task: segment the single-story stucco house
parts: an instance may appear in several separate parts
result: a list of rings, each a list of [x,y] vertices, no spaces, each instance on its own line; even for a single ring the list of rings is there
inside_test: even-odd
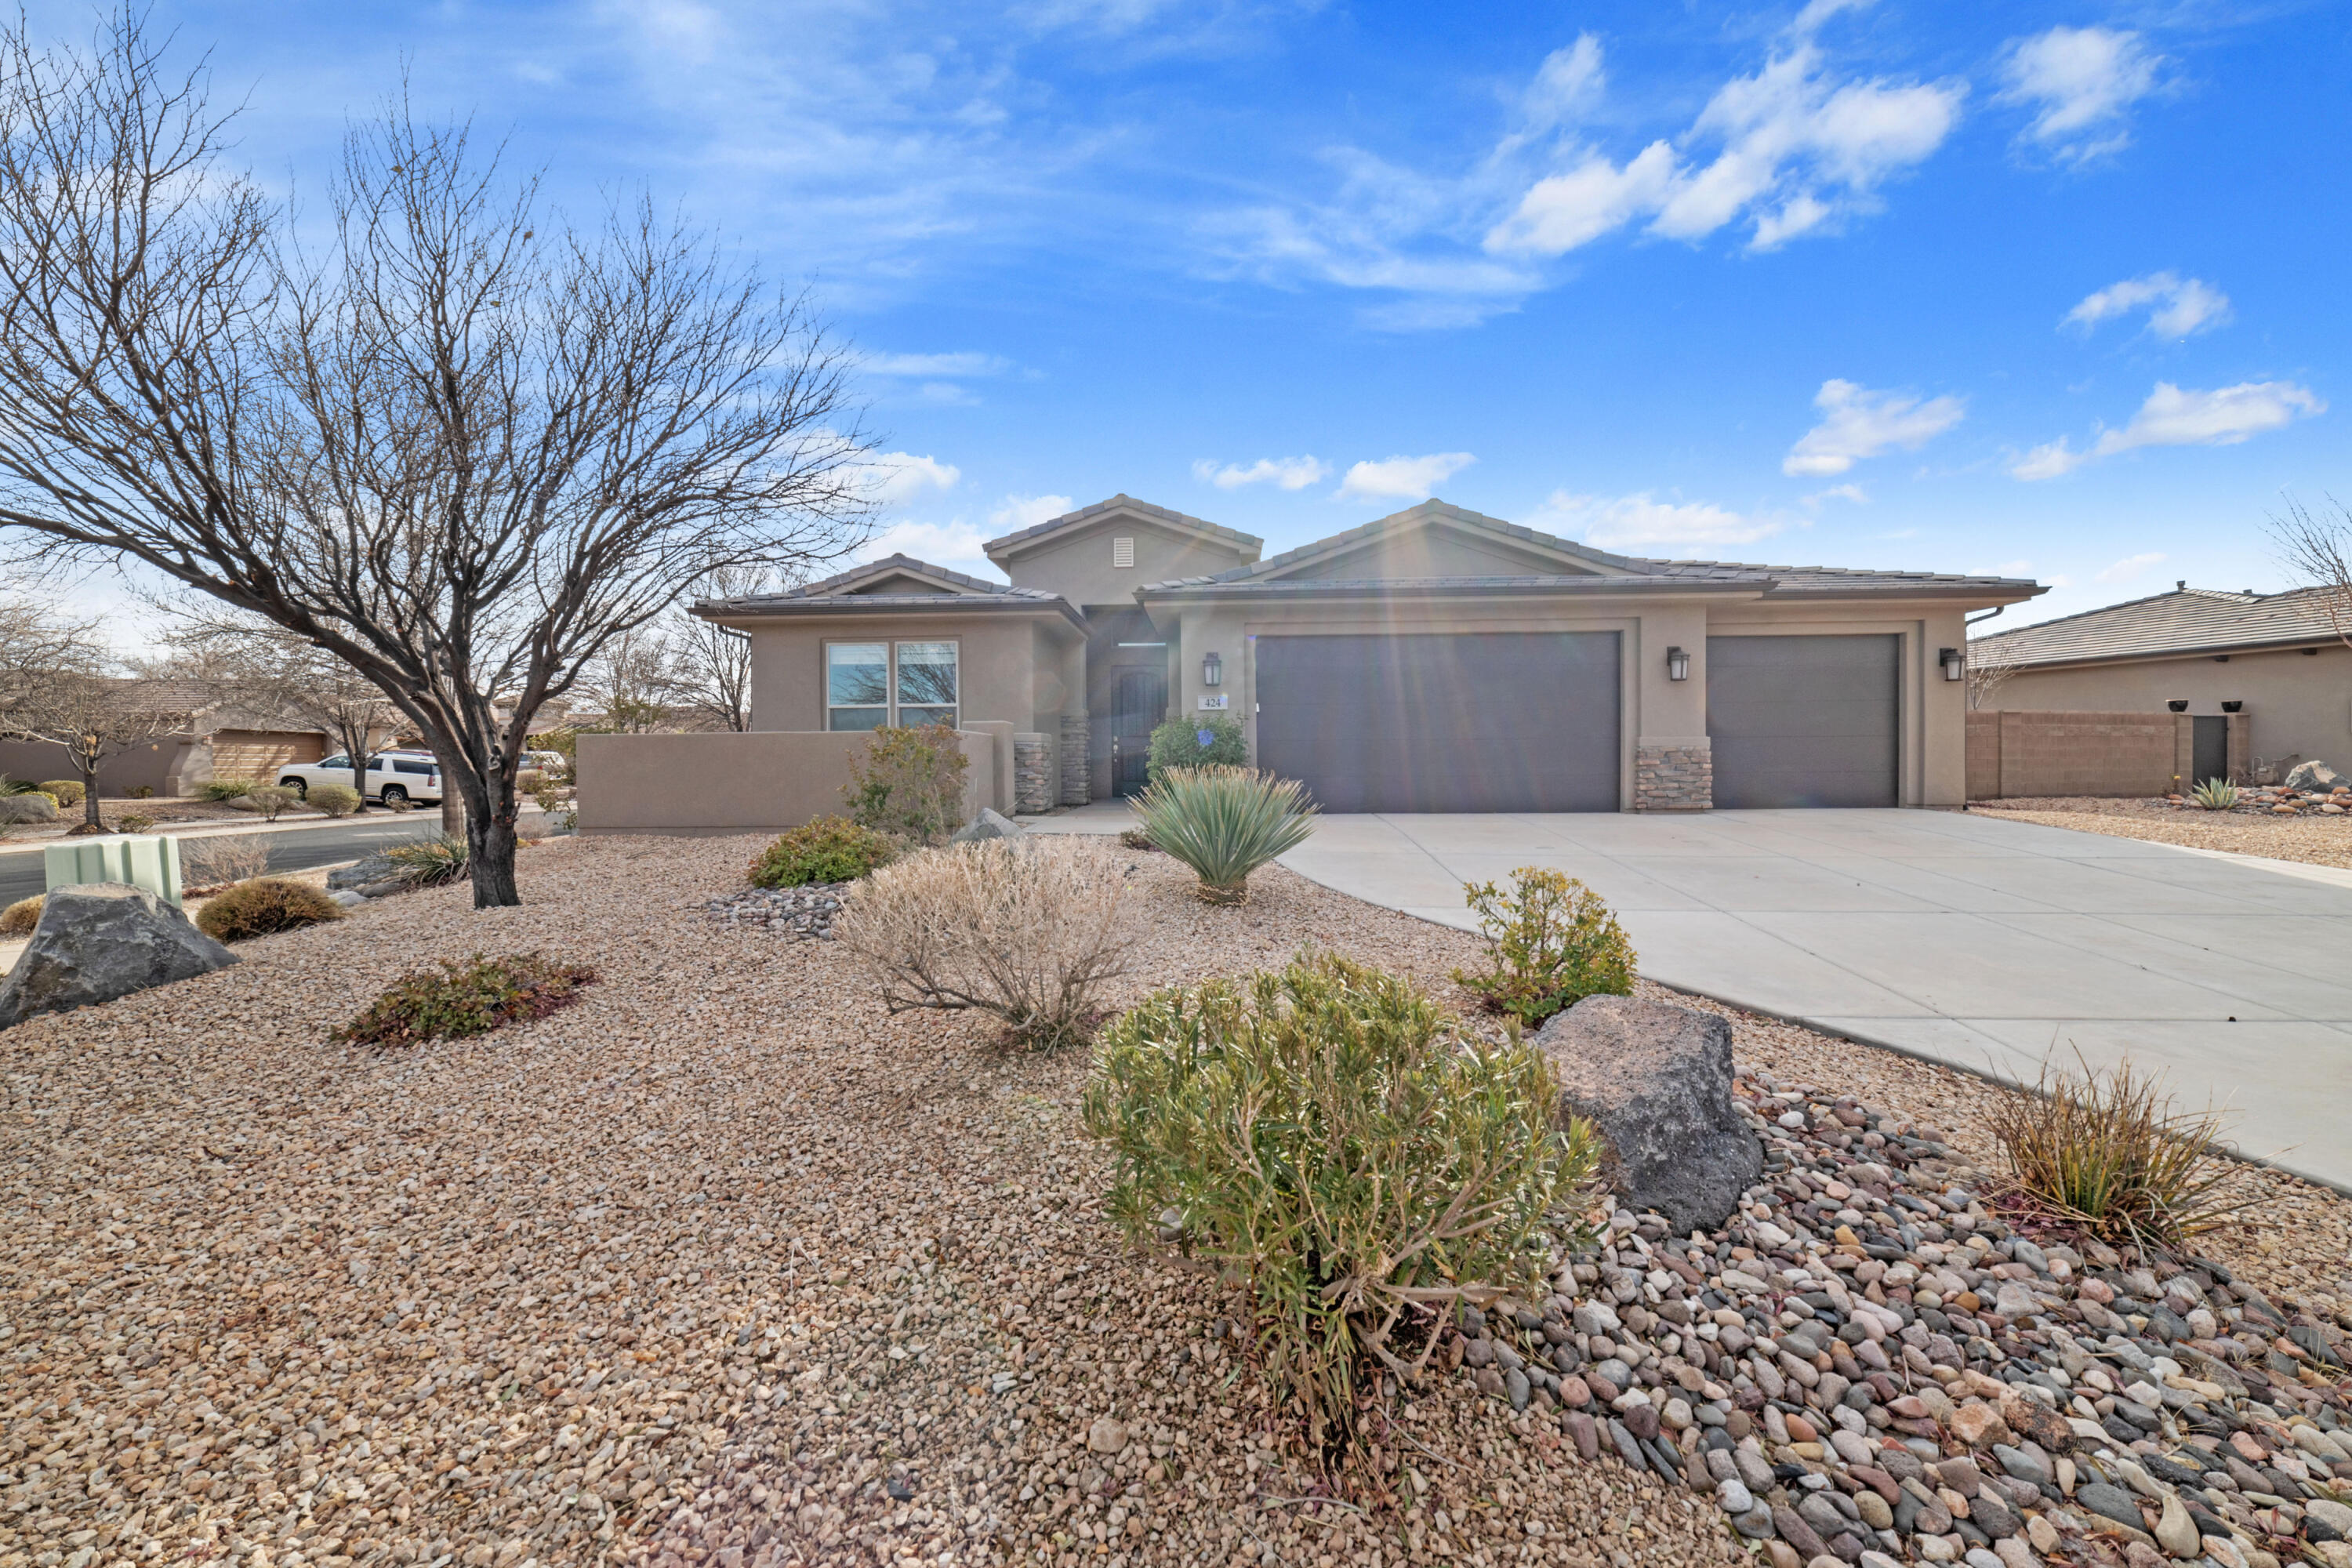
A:
[[[192,795],[200,785],[216,779],[273,779],[284,766],[320,760],[333,742],[324,731],[309,726],[270,697],[243,691],[235,684],[194,679],[139,679],[122,680],[126,700],[142,710],[184,718],[177,731],[144,741],[104,759],[97,773],[101,795],[120,797],[138,789],[166,798]],[[0,775],[25,780],[72,779],[77,774],[63,746],[23,740],[0,740]]]
[[[2248,773],[2274,781],[2299,761],[2318,759],[2340,769],[2352,768],[2352,648],[2346,646],[2332,590],[2309,588],[2269,594],[2191,588],[2182,580],[2174,591],[1975,639],[1969,652],[1979,668],[1997,672],[1983,706],[2010,711],[2110,713],[2187,712],[2212,735],[2205,749],[2213,751],[2227,715],[2243,715]],[[2220,770],[2209,761],[2191,772],[2199,779]]]
[[[1303,782],[1333,812],[1543,812],[1962,805],[1965,792],[1965,616],[2043,592],[2030,580],[1648,559],[1603,552],[1434,500],[1267,559],[1257,537],[1121,495],[986,543],[1003,584],[896,555],[782,594],[697,604],[694,613],[751,638],[754,721],[750,735],[583,737],[581,826],[587,831],[716,831],[798,821],[831,805],[847,756],[875,727],[943,720],[968,732],[976,800],[1034,811],[1140,789],[1150,731],[1170,717],[1223,713],[1242,722],[1256,765]]]

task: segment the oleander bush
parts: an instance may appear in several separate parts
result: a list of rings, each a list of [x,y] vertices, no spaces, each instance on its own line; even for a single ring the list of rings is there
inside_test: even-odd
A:
[[[1194,870],[1197,894],[1203,901],[1227,906],[1244,902],[1249,874],[1304,841],[1314,831],[1317,810],[1301,784],[1243,767],[1210,764],[1172,770],[1152,782],[1133,804],[1142,827],[1154,845]]]
[[[225,887],[261,876],[267,867],[270,845],[268,837],[250,835],[186,837],[180,840],[180,857],[184,890],[195,890]]]
[[[198,929],[220,942],[234,942],[342,919],[346,911],[325,892],[312,885],[283,878],[262,877],[236,883],[209,899],[194,917]]]
[[[2123,1058],[2110,1072],[2093,1071],[2078,1056],[2079,1073],[2054,1069],[2046,1059],[2032,1088],[2002,1088],[1988,1111],[1989,1123],[2009,1167],[2000,1198],[2032,1222],[2078,1231],[2116,1245],[2174,1247],[2227,1222],[2250,1202],[2230,1192],[2240,1166],[2223,1151],[2224,1117],[2219,1112],[2180,1110],[2159,1079]]]
[[[1082,1040],[1098,1020],[1097,997],[1103,984],[1127,972],[1132,939],[1117,920],[1125,879],[1119,868],[1067,847],[998,838],[922,851],[879,869],[848,893],[835,929],[836,938],[878,984],[889,1011],[978,1009],[1003,1020],[1015,1042],[1031,1048],[1051,1048]]]
[[[900,840],[836,816],[820,816],[781,836],[749,864],[746,879],[753,886],[771,889],[816,883],[851,882],[896,859],[905,848]]]
[[[464,960],[441,960],[435,968],[415,970],[401,977],[333,1037],[341,1043],[392,1046],[415,1045],[433,1039],[478,1036],[510,1024],[543,1017],[578,1002],[582,987],[598,978],[593,969],[552,962],[535,952],[490,958],[478,952]]]
[[[331,818],[341,818],[350,816],[360,808],[362,800],[357,791],[348,785],[331,784],[317,784],[308,789],[306,798],[309,805]]]
[[[1249,759],[1243,728],[1237,721],[1224,714],[1203,714],[1197,721],[1182,718],[1171,719],[1156,727],[1150,733],[1147,763],[1148,782],[1156,782],[1171,770],[1209,765],[1246,766]]]
[[[37,927],[45,903],[45,896],[36,895],[14,902],[0,910],[0,940],[30,936]]]
[[[1345,1463],[1360,1443],[1377,1381],[1425,1365],[1455,1307],[1510,1294],[1536,1301],[1557,1251],[1574,1240],[1575,1208],[1597,1162],[1596,1133],[1581,1120],[1555,1121],[1558,1089],[1547,1059],[1514,1030],[1501,1042],[1486,1040],[1405,980],[1328,953],[1301,954],[1281,972],[1159,991],[1109,1026],[1098,1043],[1082,1108],[1085,1129],[1116,1152],[1108,1213],[1139,1245],[1171,1241],[1188,1254],[1247,1278],[1264,1366],[1303,1421],[1309,1451]]]
[[[1629,940],[1604,900],[1580,881],[1551,868],[1526,867],[1512,871],[1509,889],[1489,883],[1465,885],[1466,904],[1477,916],[1488,964],[1483,973],[1454,970],[1455,982],[1482,996],[1492,1009],[1509,1014],[1531,1028],[1591,994],[1631,995],[1635,973],[1635,955]]]
[[[85,785],[78,780],[41,781],[38,787],[41,792],[48,795],[63,808],[70,809],[83,805],[86,798]]]
[[[261,781],[252,779],[219,778],[207,781],[198,786],[199,793],[206,801],[224,802],[244,796]]]
[[[955,729],[942,724],[875,730],[862,757],[852,753],[850,778],[841,790],[852,820],[861,826],[919,845],[937,844],[963,824],[964,783],[969,765]]]
[[[468,841],[461,836],[440,834],[431,837],[394,845],[382,851],[383,858],[392,862],[397,877],[414,889],[452,883],[467,876]]]

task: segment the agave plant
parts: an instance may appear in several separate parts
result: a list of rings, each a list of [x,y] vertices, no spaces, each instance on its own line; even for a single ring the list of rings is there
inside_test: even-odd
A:
[[[2192,793],[2193,802],[2203,809],[2219,811],[2231,809],[2239,803],[2239,791],[2235,785],[2224,777],[2215,776],[2197,784]]]
[[[1245,901],[1248,874],[1304,841],[1313,831],[1317,808],[1307,797],[1303,784],[1244,767],[1216,764],[1167,771],[1133,802],[1141,826],[1152,844],[1194,870],[1202,901],[1231,905]]]

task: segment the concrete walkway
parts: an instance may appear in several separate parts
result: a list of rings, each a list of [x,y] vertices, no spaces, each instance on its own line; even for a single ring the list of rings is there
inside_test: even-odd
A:
[[[1667,984],[1976,1071],[2032,1079],[2044,1058],[2107,1066],[2123,1056],[2163,1071],[2185,1102],[2232,1107],[2236,1139],[2245,1152],[2352,1192],[2352,969],[2343,952],[2352,924],[2352,874],[1955,813],[1919,811],[1721,812],[1697,816],[1333,816],[1283,864],[1322,884],[1373,902],[1468,930],[1461,887],[1528,864],[1559,868],[1607,898],[1636,944],[1643,973]],[[1041,830],[1117,830],[1128,814],[1109,804],[1036,822]]]

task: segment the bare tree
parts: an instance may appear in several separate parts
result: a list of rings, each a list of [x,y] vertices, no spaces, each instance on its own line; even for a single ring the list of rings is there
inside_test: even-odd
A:
[[[2016,670],[2016,661],[2012,647],[1998,637],[1969,641],[1966,652],[1966,699],[1969,710],[1980,710],[1993,707],[1996,694]]]
[[[2290,572],[2321,591],[2333,628],[2341,641],[2352,647],[2352,509],[2329,495],[2322,510],[2316,513],[2288,497],[2284,515],[2272,514],[2267,523],[2279,556]]]
[[[765,563],[795,571],[851,548],[863,534],[862,440],[845,389],[845,361],[799,299],[776,293],[647,202],[615,209],[593,231],[573,230],[455,130],[419,125],[402,106],[349,135],[319,249],[298,246],[284,214],[224,161],[224,117],[207,107],[202,68],[168,75],[136,12],[104,25],[89,51],[39,49],[22,19],[0,35],[0,531],[34,553],[132,563],[280,626],[359,671],[427,737],[465,805],[476,906],[515,904],[516,776],[534,716],[622,635],[657,620],[686,584],[717,568]]]
[[[341,659],[268,622],[230,612],[199,611],[159,605],[181,617],[181,624],[163,639],[171,658],[132,666],[152,677],[171,674],[203,680],[220,699],[274,711],[289,722],[325,732],[350,763],[353,787],[365,809],[368,755],[397,729],[403,715],[381,689]]]
[[[745,732],[751,728],[751,665],[750,638],[745,633],[681,612],[669,639],[674,701],[717,729]],[[688,590],[688,602],[731,599],[780,592],[790,584],[772,572],[744,568],[726,568],[709,574]]]
[[[674,687],[667,629],[657,624],[637,628],[612,639],[603,653],[583,675],[578,689],[603,708],[605,731],[625,733],[643,733],[666,729]]]
[[[102,650],[89,641],[77,640],[60,648],[52,644],[42,664],[8,671],[0,685],[0,737],[57,745],[63,749],[83,789],[84,826],[78,832],[104,833],[98,773],[102,764],[112,756],[186,730],[192,716],[184,709],[157,703],[153,683],[124,679],[111,672]]]

